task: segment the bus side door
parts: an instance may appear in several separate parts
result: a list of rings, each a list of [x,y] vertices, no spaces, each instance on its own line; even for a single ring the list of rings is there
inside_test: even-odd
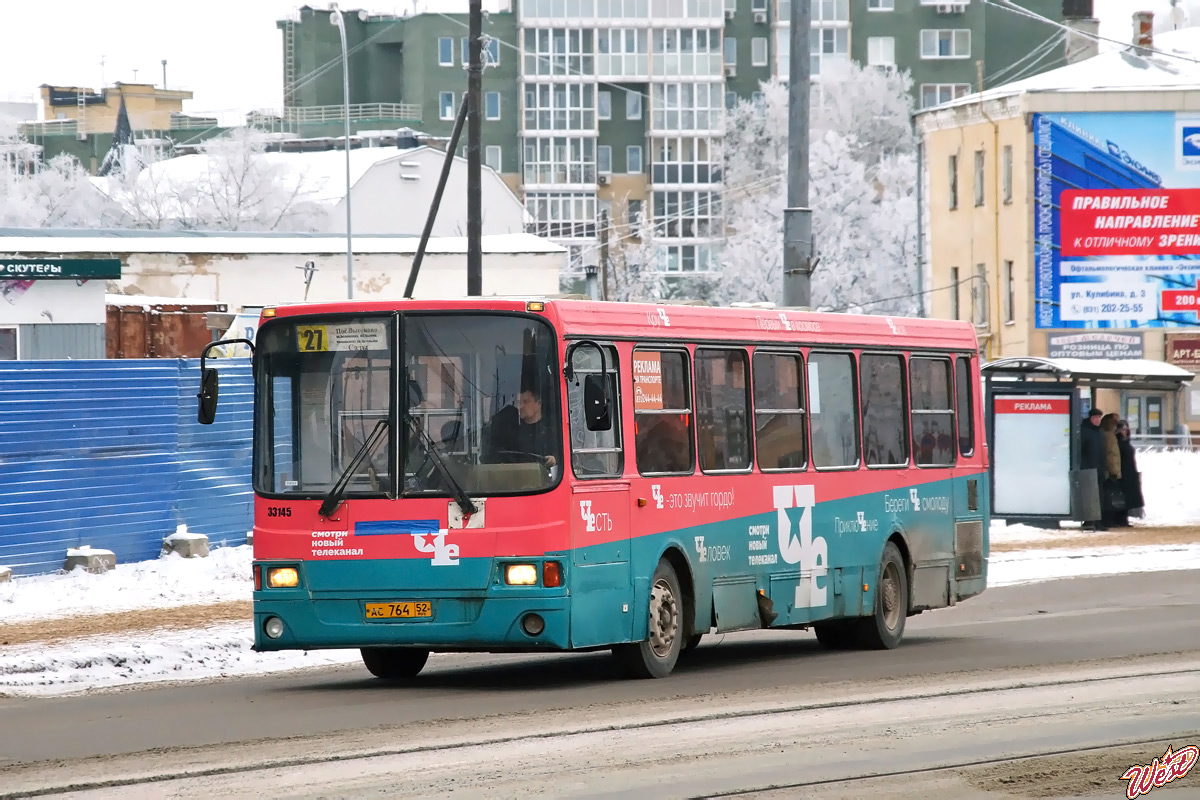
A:
[[[597,347],[576,347],[570,357],[575,376],[567,381],[569,453],[568,475],[574,478],[570,495],[571,565],[569,584],[571,593],[571,643],[573,647],[595,646],[629,641],[632,634],[632,594],[629,529],[630,482],[624,478],[624,457],[617,352],[611,345],[604,345],[606,383],[609,387],[611,425],[608,430],[588,431],[583,414],[583,375],[600,373],[601,365]]]

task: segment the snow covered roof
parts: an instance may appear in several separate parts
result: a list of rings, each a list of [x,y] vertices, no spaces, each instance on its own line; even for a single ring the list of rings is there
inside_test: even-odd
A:
[[[1157,380],[1184,383],[1192,381],[1196,376],[1191,372],[1178,366],[1161,361],[1145,359],[1106,359],[1052,358],[1025,356],[998,359],[985,364],[982,369],[985,374],[1025,372],[1032,374],[1050,374],[1063,377],[1070,376],[1082,381],[1095,380],[1119,380],[1134,383]]]
[[[105,305],[128,306],[141,306],[145,309],[158,305],[183,306],[206,306],[225,307],[229,304],[214,300],[182,297],[173,297],[142,295],[130,295],[105,293]]]
[[[1115,92],[1155,92],[1200,89],[1200,27],[1191,27],[1155,34],[1153,51],[1148,53],[1130,47],[1102,53],[1093,57],[1024,79],[965,96],[918,112],[924,114],[1027,93]]]
[[[307,254],[320,255],[345,253],[345,234],[309,233],[290,233],[111,230],[102,231],[87,229],[72,230],[0,228],[0,253],[10,255],[27,254],[131,253],[228,254]],[[566,252],[564,247],[532,234],[514,233],[480,237],[484,254],[545,254]],[[352,236],[352,250],[361,254],[415,254],[420,237],[380,234],[364,234]],[[467,237],[430,237],[425,252],[432,254],[466,254]]]

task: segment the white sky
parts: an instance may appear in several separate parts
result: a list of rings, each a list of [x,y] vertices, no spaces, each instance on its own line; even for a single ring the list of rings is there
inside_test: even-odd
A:
[[[108,0],[107,4],[87,0],[0,0],[6,7],[0,29],[0,101],[38,101],[40,84],[83,85],[98,89],[119,80],[131,82],[136,79],[162,84],[162,59],[167,59],[167,87],[194,91],[194,99],[183,106],[186,113],[219,114],[228,121],[253,108],[279,108],[282,103],[282,38],[274,23],[304,4],[302,0],[190,0]],[[1094,0],[1102,36],[1127,41],[1131,36],[1131,12],[1143,8],[1164,15],[1171,0]],[[414,1],[424,9],[451,12],[465,11],[468,0],[352,0],[343,4],[347,10],[361,7],[376,14],[411,11]],[[311,0],[314,8],[328,7],[327,0]],[[496,8],[501,0],[485,0],[484,8]]]

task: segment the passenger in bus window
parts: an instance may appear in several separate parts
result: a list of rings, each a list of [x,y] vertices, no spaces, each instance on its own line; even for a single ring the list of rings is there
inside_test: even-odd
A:
[[[528,386],[519,393],[516,406],[510,405],[503,408],[493,417],[489,426],[490,446],[486,460],[493,463],[529,462],[529,456],[537,456],[548,468],[558,465],[558,447],[554,435],[554,427],[548,416],[544,414],[541,392],[534,386]]]
[[[686,472],[691,470],[692,455],[688,440],[688,427],[681,419],[674,415],[655,415],[659,418],[652,422],[645,435],[639,438],[637,455],[640,471],[644,473],[657,473]],[[645,415],[644,420],[651,416]]]

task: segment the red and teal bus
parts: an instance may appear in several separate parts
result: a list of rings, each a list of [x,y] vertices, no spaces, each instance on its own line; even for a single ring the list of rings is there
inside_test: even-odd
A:
[[[828,648],[893,649],[902,639],[907,617],[978,595],[986,588],[989,498],[976,335],[968,322],[760,309],[554,300],[475,299],[460,301],[354,302],[267,308],[254,341],[254,649],[261,651],[355,648],[372,674],[392,681],[415,678],[432,652],[533,652],[611,649],[629,675],[664,678],[707,632],[810,628]],[[217,373],[202,364],[199,420],[210,424],[217,406]]]

